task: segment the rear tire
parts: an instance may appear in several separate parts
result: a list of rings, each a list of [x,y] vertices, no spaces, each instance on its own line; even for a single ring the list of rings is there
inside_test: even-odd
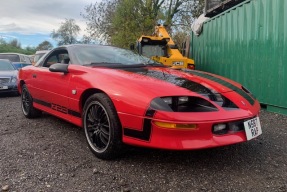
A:
[[[24,84],[22,87],[21,101],[21,105],[22,111],[25,117],[28,118],[35,118],[41,116],[42,112],[39,110],[33,107],[33,99],[28,90],[27,86]]]
[[[86,138],[90,149],[98,158],[107,160],[108,159],[113,159],[119,156],[123,151],[124,146],[122,142],[122,128],[115,108],[111,100],[106,94],[102,93],[97,93],[89,97],[85,103],[83,111],[83,115],[82,120]]]

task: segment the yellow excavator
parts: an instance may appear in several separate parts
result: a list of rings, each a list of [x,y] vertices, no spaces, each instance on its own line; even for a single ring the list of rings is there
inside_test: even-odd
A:
[[[154,33],[150,36],[142,35],[138,40],[136,45],[136,49],[138,53],[142,55],[150,58],[167,66],[178,69],[185,68],[191,69],[195,69],[194,60],[188,58],[183,56],[180,52],[177,46],[169,35],[165,27],[161,25],[156,25]]]

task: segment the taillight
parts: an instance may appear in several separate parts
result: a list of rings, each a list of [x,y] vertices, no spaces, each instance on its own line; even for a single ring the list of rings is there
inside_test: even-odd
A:
[[[193,64],[188,64],[187,68],[193,70],[195,69],[195,65]]]

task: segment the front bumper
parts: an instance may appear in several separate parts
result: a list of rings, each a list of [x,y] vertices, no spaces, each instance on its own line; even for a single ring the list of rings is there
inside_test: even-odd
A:
[[[244,142],[247,140],[244,130],[236,132],[221,135],[217,135],[212,133],[212,126],[219,122],[211,122],[207,123],[200,123],[196,129],[190,129],[192,130],[184,129],[175,129],[163,128],[159,127],[152,123],[150,135],[149,139],[143,140],[143,139],[130,136],[123,136],[123,142],[129,144],[155,148],[177,150],[186,150],[206,148],[216,147],[221,146]]]
[[[3,93],[18,93],[17,85],[16,83],[14,84],[10,83],[12,84],[0,84],[0,94]]]
[[[212,132],[214,124],[236,122],[240,121],[242,122],[254,117],[259,114],[260,107],[257,101],[253,110],[249,111],[240,110],[238,113],[226,112],[226,115],[223,111],[220,115],[214,115],[220,112],[210,113],[202,113],[197,117],[198,113],[184,114],[184,118],[182,114],[174,115],[173,118],[168,114],[155,114],[154,118],[144,117],[139,117],[126,114],[119,114],[120,119],[123,127],[123,142],[127,144],[155,148],[177,150],[187,150],[209,148],[234,144],[247,141],[246,134],[244,128],[236,131],[232,131],[222,134],[216,134]],[[196,124],[196,128],[166,128],[160,127],[153,122],[158,121],[173,123]],[[165,121],[161,118],[166,117]],[[162,117],[159,119],[156,117]]]

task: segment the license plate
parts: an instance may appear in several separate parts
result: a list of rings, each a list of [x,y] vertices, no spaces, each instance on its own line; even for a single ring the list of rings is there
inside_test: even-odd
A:
[[[8,89],[8,86],[1,86],[0,84],[0,90]]]
[[[259,117],[256,117],[254,118],[244,122],[244,126],[246,134],[247,140],[250,140],[257,137],[258,136],[262,134],[262,131],[260,122]]]

